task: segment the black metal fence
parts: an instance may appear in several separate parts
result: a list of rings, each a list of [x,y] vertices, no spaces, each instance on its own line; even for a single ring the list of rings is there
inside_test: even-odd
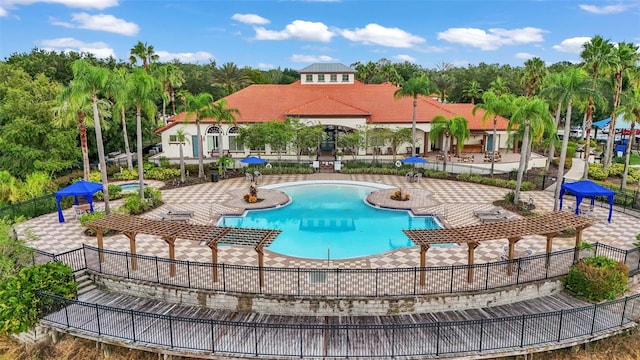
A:
[[[127,279],[145,281],[162,285],[210,291],[288,296],[321,297],[368,297],[448,294],[488,290],[565,276],[577,258],[594,255],[603,255],[626,264],[633,275],[640,270],[640,249],[623,250],[596,242],[591,250],[569,249],[506,261],[479,264],[432,267],[357,269],[327,268],[283,268],[204,263],[169,259],[101,249],[86,245],[82,248],[55,255],[53,260],[65,262],[76,271],[86,269],[106,275]]]
[[[54,194],[48,194],[25,201],[12,204],[2,207],[0,207],[0,219],[5,218],[14,219],[20,216],[24,216],[26,218],[31,218],[50,213],[55,212],[57,209],[56,199]]]
[[[109,338],[142,345],[215,354],[317,358],[349,357],[362,358],[428,356],[435,357],[446,354],[480,353],[508,349],[536,348],[566,342],[582,337],[591,337],[625,325],[638,318],[640,307],[639,294],[608,302],[565,310],[516,316],[459,321],[403,323],[396,322],[346,321],[342,323],[321,322],[307,317],[292,317],[290,321],[271,322],[257,318],[247,321],[233,321],[205,318],[180,317],[125,309],[83,302],[40,293],[46,307],[44,319],[47,323],[64,331],[80,333],[96,337]]]

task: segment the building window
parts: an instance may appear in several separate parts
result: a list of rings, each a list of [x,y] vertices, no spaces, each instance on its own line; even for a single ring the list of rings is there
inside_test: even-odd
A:
[[[169,135],[169,143],[179,143],[178,139],[178,135]],[[184,144],[184,140],[182,143]]]
[[[313,75],[311,74],[307,74],[306,77],[306,82],[313,82]]]
[[[343,74],[342,77],[342,82],[348,82],[349,80],[349,74]]]
[[[228,130],[229,139],[229,150],[232,151],[244,151],[244,147],[243,144],[238,141],[238,137],[239,129],[238,127],[233,127]]]
[[[318,77],[318,82],[325,82],[325,75],[323,74],[319,74]]]
[[[207,129],[206,134],[207,147],[206,152],[210,152],[213,150],[219,150],[219,144],[221,132],[220,128],[217,126],[212,126]]]
[[[331,74],[330,77],[330,82],[337,82],[337,74]]]

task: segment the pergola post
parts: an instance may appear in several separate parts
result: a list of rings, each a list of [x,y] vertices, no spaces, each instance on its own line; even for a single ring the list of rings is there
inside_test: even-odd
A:
[[[176,272],[175,261],[174,263],[175,257],[175,242],[176,238],[167,236],[162,238],[169,246],[169,257],[170,261],[169,272],[170,277],[174,277]]]
[[[136,255],[136,242],[135,244],[136,238],[136,233],[132,232],[124,232],[124,235],[128,237],[129,238],[130,246],[130,252],[132,256],[131,259],[131,269],[133,270],[137,270],[137,259],[135,255]]]
[[[545,266],[547,269],[550,265],[550,254],[552,251],[552,242],[555,235],[556,234],[547,234],[546,237],[546,259]]]
[[[507,270],[508,277],[509,276],[511,276],[513,272],[513,263],[515,251],[515,244],[522,238],[518,237],[513,237],[515,238],[510,238],[508,239],[509,243],[508,248],[508,258],[509,264]]]
[[[261,289],[263,288],[264,284],[264,273],[263,269],[264,263],[264,251],[262,247],[263,246],[257,246],[255,249],[258,255],[258,260],[259,280],[259,285]]]
[[[99,262],[102,263],[104,262],[103,243],[103,228],[95,228],[94,230],[96,231],[97,243],[99,251]]]
[[[213,283],[218,282],[218,246],[217,242],[218,241],[214,242],[213,241],[209,243],[209,246],[211,250],[212,266],[212,279]]]
[[[467,243],[468,247],[468,282],[471,283],[473,282],[473,277],[474,271],[473,267],[474,263],[474,251],[479,245],[479,243],[475,242],[469,242]]]
[[[426,265],[426,253],[430,247],[430,245],[428,244],[424,244],[420,245],[420,286],[424,287],[426,282],[426,273],[425,269]]]
[[[581,245],[582,241],[582,233],[584,229],[583,227],[577,227],[575,228],[576,234],[575,244],[574,257],[574,262],[578,262],[579,258],[579,251],[576,249]]]

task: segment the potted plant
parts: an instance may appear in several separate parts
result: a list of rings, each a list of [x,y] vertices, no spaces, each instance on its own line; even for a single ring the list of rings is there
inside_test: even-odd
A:
[[[341,160],[341,159],[344,154],[342,150],[337,150],[339,151],[336,151],[335,155],[337,160]]]

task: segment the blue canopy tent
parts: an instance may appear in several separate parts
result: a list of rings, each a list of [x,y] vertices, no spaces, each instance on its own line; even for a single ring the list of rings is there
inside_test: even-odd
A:
[[[90,211],[93,212],[93,196],[96,192],[104,190],[101,183],[96,183],[83,180],[80,180],[56,192],[55,194],[57,206],[59,222],[65,222],[64,217],[62,211],[61,205],[61,201],[62,197],[69,196],[74,196],[74,204],[78,205],[78,197],[83,196],[86,198],[87,202],[90,206]]]
[[[609,209],[608,221],[611,221],[614,198],[615,192],[605,187],[599,185],[589,180],[583,180],[575,182],[566,183],[561,186],[560,199],[560,210],[562,210],[563,202],[563,196],[566,191],[576,196],[575,214],[579,214],[579,207],[581,202],[584,197],[589,197],[591,200],[591,205],[594,205],[595,197],[602,196],[608,197]]]

